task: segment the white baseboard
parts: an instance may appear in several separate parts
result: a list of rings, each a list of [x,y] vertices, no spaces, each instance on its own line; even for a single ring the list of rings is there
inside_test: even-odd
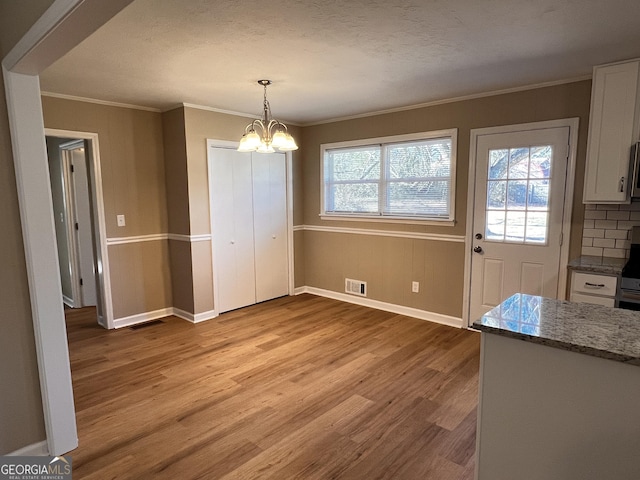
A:
[[[63,303],[71,308],[74,308],[74,300],[69,297],[65,295],[63,295]]]
[[[196,314],[193,314],[174,307],[173,309],[173,315],[188,321],[192,323],[197,323],[212,319],[218,316],[217,310],[213,310]]]
[[[114,328],[120,328],[142,323],[164,317],[169,316],[173,314],[173,308],[169,307],[169,308],[162,309],[150,312],[147,312],[126,317],[119,318],[114,320]]]
[[[130,326],[173,315],[192,323],[197,323],[212,319],[218,316],[217,311],[213,310],[196,314],[193,314],[174,307],[168,307],[166,308],[150,312],[146,312],[126,317],[119,318],[114,320],[114,327],[116,329]]]
[[[5,455],[9,456],[49,456],[48,446],[46,440],[23,447],[20,449]]]
[[[463,320],[459,318],[404,306],[361,297],[357,297],[344,293],[331,291],[313,287],[304,286],[295,288],[294,295],[308,293],[345,302],[403,315],[445,325],[459,328],[463,328]],[[173,315],[194,324],[216,318],[219,314],[214,310],[195,314],[173,307],[138,314],[113,320],[115,329],[134,325]]]
[[[380,301],[367,298],[353,296],[345,293],[336,292],[313,287],[304,286],[296,288],[294,292],[296,296],[303,293],[308,293],[345,302],[412,317],[454,327],[463,328],[463,320],[459,318],[418,309]]]

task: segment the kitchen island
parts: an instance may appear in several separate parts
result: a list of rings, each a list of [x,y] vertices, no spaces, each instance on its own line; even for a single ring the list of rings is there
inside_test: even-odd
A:
[[[478,480],[609,480],[640,479],[640,313],[596,305],[574,303],[521,294],[515,294],[473,324],[482,334],[480,389],[476,459]]]

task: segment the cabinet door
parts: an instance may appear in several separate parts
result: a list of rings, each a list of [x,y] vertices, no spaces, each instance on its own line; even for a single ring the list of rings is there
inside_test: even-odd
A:
[[[288,294],[288,247],[287,224],[286,189],[286,164],[285,155],[281,153],[263,154],[252,154],[253,194],[255,254],[256,301],[260,302]]]
[[[637,138],[638,73],[640,61],[635,61],[595,68],[593,81],[584,194],[584,203],[629,203],[629,166],[630,148]]]

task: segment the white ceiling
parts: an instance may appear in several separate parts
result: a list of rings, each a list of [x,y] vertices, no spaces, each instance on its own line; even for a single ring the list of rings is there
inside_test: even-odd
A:
[[[640,56],[640,0],[273,0],[266,2],[239,0],[137,0],[41,75],[41,89],[47,92],[150,107],[166,110],[184,102],[249,114],[260,114],[263,90],[255,81],[266,77],[274,82],[267,93],[275,117],[288,121],[304,124],[486,92],[589,76],[593,65]]]

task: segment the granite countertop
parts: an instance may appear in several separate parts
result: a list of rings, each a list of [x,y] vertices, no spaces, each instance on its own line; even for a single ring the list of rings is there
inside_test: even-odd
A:
[[[620,275],[621,272],[627,260],[626,259],[594,256],[581,256],[569,262],[568,267],[574,270],[613,275]]]
[[[472,325],[480,331],[504,336],[635,365],[640,365],[640,312],[597,305],[570,302],[523,294],[515,294],[487,313]]]

